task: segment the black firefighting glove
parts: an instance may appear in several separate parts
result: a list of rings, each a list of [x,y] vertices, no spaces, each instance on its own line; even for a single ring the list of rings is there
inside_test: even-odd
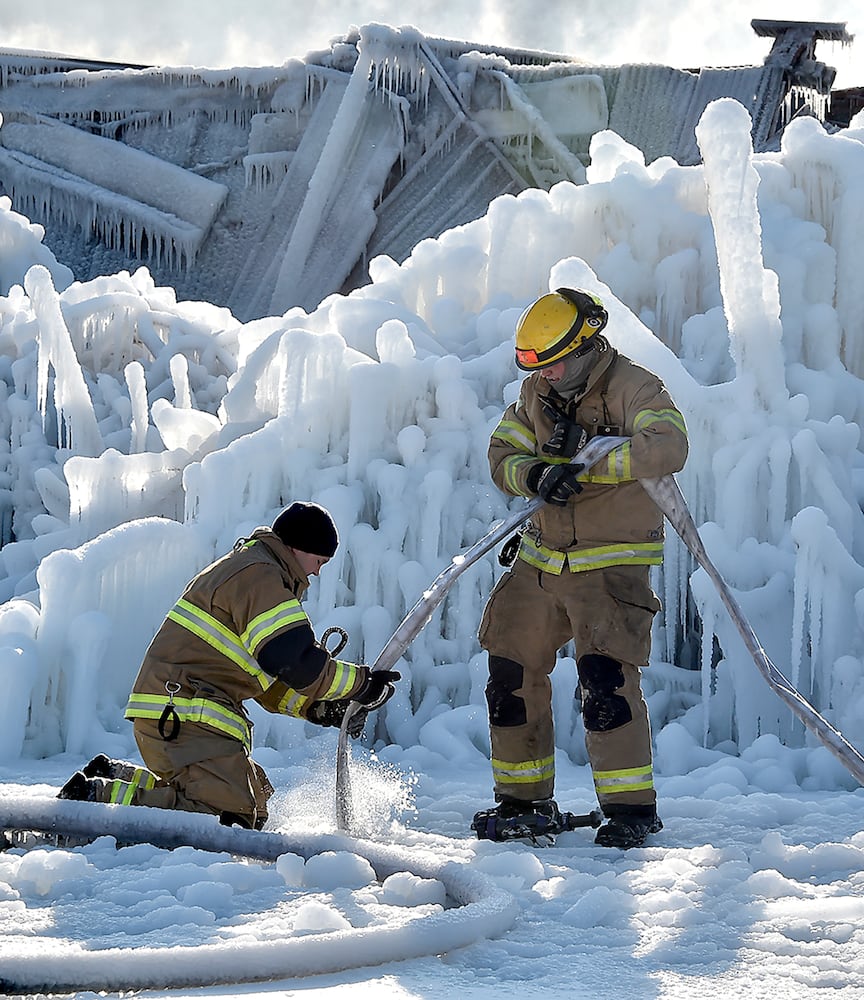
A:
[[[548,440],[542,447],[543,452],[556,457],[571,458],[584,447],[588,439],[587,431],[578,423],[566,416],[561,416],[555,423],[552,434]]]
[[[401,679],[401,675],[398,671],[376,670],[371,670],[364,685],[353,697],[368,710],[379,709],[395,694],[395,682]]]
[[[321,700],[313,701],[307,710],[306,717],[315,724],[325,727],[341,727],[345,713],[350,702],[347,698],[329,701]],[[351,716],[347,728],[348,735],[355,740],[362,734],[368,714],[368,709],[360,708]]]
[[[545,501],[553,505],[564,506],[571,497],[581,492],[583,488],[577,477],[584,468],[582,463],[548,465],[544,463],[539,463],[530,470],[528,475],[527,486]]]

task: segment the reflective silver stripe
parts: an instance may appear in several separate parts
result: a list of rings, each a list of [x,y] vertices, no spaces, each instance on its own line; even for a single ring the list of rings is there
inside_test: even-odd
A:
[[[491,762],[495,781],[504,784],[520,784],[544,781],[554,777],[554,757],[550,756],[546,758],[524,762],[507,762],[494,758]]]
[[[582,572],[595,569],[621,565],[659,565],[663,560],[663,542],[638,543],[633,545],[622,544],[603,546],[591,549],[561,551],[536,544],[530,536],[524,535],[518,554],[520,559],[545,572],[560,575],[566,565],[571,572]]]
[[[686,428],[683,416],[677,409],[667,409],[659,410],[660,411],[646,410],[640,411],[636,416],[634,423],[634,429],[639,430],[643,428],[659,422],[667,422],[673,424],[680,432],[686,436]]]
[[[594,773],[594,782],[598,794],[608,795],[627,792],[653,789],[653,774],[651,765],[641,767],[609,771],[598,771]]]
[[[608,457],[610,469],[620,482],[632,479],[630,458],[631,454],[631,443],[628,441],[618,448],[612,451]]]
[[[263,672],[254,657],[247,650],[238,636],[212,616],[185,599],[181,599],[168,614],[168,618],[198,637],[254,678],[265,691],[273,680]]]
[[[590,470],[579,477],[586,483],[596,483],[602,486],[615,485],[619,483],[628,482],[633,479],[630,461],[630,442],[626,441],[607,455],[605,459],[592,466]]]
[[[565,563],[565,555],[564,551],[554,550],[538,544],[527,535],[523,535],[518,554],[519,558],[538,569],[558,576],[562,573]]]
[[[141,717],[146,718],[158,718],[169,701],[168,696],[133,693],[129,697],[125,711],[125,718]],[[192,699],[179,699],[174,697],[175,704],[188,704]]]
[[[492,434],[492,441],[497,440],[516,449],[521,454],[509,456],[502,462],[504,483],[508,491],[515,495],[531,495],[518,483],[519,472],[527,465],[532,465],[537,461],[536,452],[537,438],[533,431],[518,421],[511,419],[502,419]]]
[[[302,710],[309,700],[308,697],[300,694],[294,689],[288,688],[277,704],[277,709],[279,713],[297,717],[302,717]]]
[[[631,452],[630,441],[626,441],[622,445],[610,452],[605,460],[596,464],[585,476],[586,481],[597,484],[617,484],[624,481],[632,481],[631,464]]]
[[[251,749],[251,732],[248,723],[241,715],[218,703],[204,698],[185,698],[174,695],[172,704],[181,722],[195,722],[205,725],[241,742],[247,750]],[[124,715],[128,719],[140,718],[159,719],[169,701],[169,696],[140,694],[134,693],[130,696]]]
[[[145,768],[136,768],[131,779],[127,781],[116,779],[108,784],[109,793],[108,802],[130,805],[138,788],[148,790],[154,788],[156,781],[156,776]]]
[[[337,700],[346,696],[348,691],[357,685],[358,677],[358,668],[355,664],[336,660],[335,665],[336,669],[333,681],[328,689],[321,695],[319,700]]]
[[[610,545],[587,550],[568,551],[566,554],[569,568],[573,572],[619,565],[653,565],[662,563],[663,547],[662,541],[629,545]]]
[[[108,786],[109,791],[108,798],[108,802],[126,805],[130,805],[138,784],[132,782],[127,782],[119,780],[112,780]]]
[[[294,599],[283,603],[259,615],[251,621],[240,638],[244,647],[251,652],[255,651],[264,641],[280,629],[308,619],[299,601]]]
[[[157,778],[152,772],[144,768],[137,768],[134,773],[132,781],[136,786],[148,790],[154,788]]]
[[[502,420],[491,436],[522,451],[534,453],[537,441],[536,435],[526,426],[515,420]]]
[[[518,477],[520,470],[531,466],[536,463],[537,459],[533,457],[518,455],[507,457],[502,464],[505,485],[510,492],[516,495],[530,496],[529,492],[519,484]]]

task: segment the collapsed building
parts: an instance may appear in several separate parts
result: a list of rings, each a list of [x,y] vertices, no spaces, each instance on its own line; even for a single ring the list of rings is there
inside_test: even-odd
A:
[[[348,291],[368,282],[368,261],[383,254],[401,263],[421,241],[481,217],[495,197],[562,182],[585,183],[591,137],[608,128],[642,151],[647,162],[669,156],[684,166],[700,162],[694,129],[709,102],[732,97],[748,109],[755,151],[777,150],[784,128],[797,114],[813,115],[831,129],[830,99],[836,71],[814,57],[817,41],[852,43],[844,23],[753,20],[753,31],[774,41],[762,65],[684,70],[658,65],[593,66],[569,56],[426,37],[415,30],[368,26],[333,41],[328,49],[273,67],[215,70],[121,65],[0,49],[0,188],[17,210],[47,227],[46,243],[80,280],[146,265],[158,283],[175,287],[179,296],[227,307],[243,322],[299,306],[311,312],[328,294]]]

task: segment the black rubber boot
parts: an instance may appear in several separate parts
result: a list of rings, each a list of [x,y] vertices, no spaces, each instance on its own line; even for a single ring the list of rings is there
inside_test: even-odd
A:
[[[104,754],[98,754],[87,763],[82,769],[82,773],[88,778],[103,778],[113,780],[131,781],[137,772],[141,770],[140,766],[124,761],[113,759]]]
[[[98,785],[97,780],[89,778],[82,771],[78,771],[64,784],[57,796],[58,799],[93,802],[97,801],[96,792]]]
[[[605,847],[617,848],[625,850],[643,845],[649,835],[661,831],[663,826],[654,806],[619,806],[606,811],[607,821],[598,829],[594,842]]]

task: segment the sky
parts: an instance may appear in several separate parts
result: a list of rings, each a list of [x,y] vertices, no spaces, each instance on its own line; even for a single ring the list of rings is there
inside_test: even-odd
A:
[[[682,68],[710,65],[761,64],[770,49],[770,40],[757,37],[749,25],[753,18],[845,22],[851,35],[862,30],[861,14],[854,5],[833,0],[738,0],[713,7],[707,19],[704,4],[671,0],[585,0],[576,6],[569,0],[546,0],[540,10],[532,0],[482,0],[470,4],[445,0],[434,5],[420,0],[336,0],[321,6],[293,0],[275,4],[263,0],[198,2],[157,0],[147,4],[118,0],[107,19],[101,0],[82,0],[72,6],[59,0],[36,0],[28,4],[1,0],[2,46],[53,51],[89,58],[153,64],[220,67],[274,65],[327,46],[331,38],[345,33],[350,26],[378,22],[393,26],[412,25],[428,35],[560,52],[594,63],[659,62]],[[860,86],[864,80],[851,56],[854,50],[823,42],[817,49],[818,58],[838,68],[837,86]]]
[[[757,672],[714,587],[670,529],[654,587],[663,601],[643,682],[654,734],[661,832],[630,853],[597,848],[588,829],[573,830],[548,846],[478,842],[469,828],[475,810],[492,805],[483,659],[475,637],[483,607],[501,568],[492,552],[468,571],[401,661],[399,690],[353,746],[350,775],[358,822],[350,837],[335,830],[335,734],[254,708],[255,754],[277,788],[268,827],[277,860],[246,862],[234,855],[251,845],[205,818],[56,800],[58,786],[95,752],[136,759],[123,708],[145,646],[189,577],[292,499],[315,499],[333,512],[342,543],[304,602],[316,630],[339,624],[350,633],[346,657],[370,663],[423,590],[449,562],[515,509],[488,480],[487,437],[520,386],[512,346],[515,320],[538,293],[561,285],[591,289],[608,305],[610,342],[661,377],[687,420],[692,453],[677,479],[709,552],[771,658],[829,723],[857,744],[864,729],[864,341],[860,266],[864,181],[864,119],[833,135],[809,117],[791,123],[780,152],[752,155],[745,109],[729,99],[708,106],[697,131],[703,165],[652,162],[608,131],[594,136],[586,183],[497,199],[484,217],[422,244],[401,266],[382,257],[370,263],[370,284],[348,295],[245,324],[207,302],[183,302],[141,269],[78,282],[43,242],[44,231],[0,201],[0,524],[17,538],[0,549],[0,830],[52,824],[101,834],[88,846],[33,844],[0,852],[0,982],[8,993],[68,990],[77,998],[136,989],[151,997],[447,998],[462,996],[686,997],[859,998],[864,987],[862,788],[835,754],[801,726]],[[577,668],[565,647],[553,674],[557,797],[562,807],[583,814],[595,805],[575,691]],[[173,829],[189,846],[171,852],[146,841]]]

